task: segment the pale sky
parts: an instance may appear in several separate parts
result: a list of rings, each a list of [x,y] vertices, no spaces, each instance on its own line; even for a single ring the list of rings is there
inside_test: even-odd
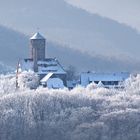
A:
[[[124,23],[128,25],[138,29],[140,32],[140,0],[65,0],[72,4],[81,8],[85,9],[90,12],[99,14],[106,17],[116,20],[121,23]]]

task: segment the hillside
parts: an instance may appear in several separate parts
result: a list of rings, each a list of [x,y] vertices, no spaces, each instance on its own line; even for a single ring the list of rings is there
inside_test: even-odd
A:
[[[140,1],[136,0],[112,0],[114,1],[110,0],[105,1],[101,0],[64,0],[70,3],[75,6],[79,7],[91,12],[92,13],[98,13],[98,14],[108,18],[113,19],[120,22],[120,23],[124,23],[131,26],[135,28],[140,32],[140,19],[138,18],[140,15],[140,11],[139,4],[140,6]]]
[[[11,1],[6,0],[1,2],[0,9],[1,24],[9,26],[23,32],[31,35],[32,32],[35,32],[36,28],[39,27],[41,32],[42,32],[46,35],[48,39],[63,44],[72,48],[81,50],[88,53],[93,56],[96,55],[100,55],[118,58],[121,59],[127,59],[136,58],[140,60],[139,54],[140,48],[139,49],[140,43],[140,35],[133,29],[125,25],[117,23],[117,22],[100,16],[95,14],[91,14],[81,9],[79,9],[70,5],[63,0],[43,0],[35,2],[32,0],[27,0],[21,1],[15,0]],[[7,6],[7,1],[9,3]]]
[[[0,61],[4,62],[4,63],[12,65],[13,64],[17,63],[17,61],[21,58],[23,58],[28,55],[27,52],[28,52],[28,48],[26,46],[28,43],[28,39],[25,35],[8,28],[1,26],[0,27]]]
[[[46,54],[47,57],[56,57],[62,64],[65,68],[69,66],[69,65],[73,65],[78,71],[86,71],[90,70],[95,71],[134,71],[140,70],[140,65],[139,67],[138,62],[130,61],[131,60],[124,61],[113,58],[104,57],[102,56],[94,55],[94,57],[86,53],[83,53],[74,49],[62,45],[55,42],[49,41],[47,39]],[[1,51],[0,52],[0,61],[6,64],[6,65],[13,66],[15,69],[18,60],[24,58],[29,57],[29,36],[25,36],[25,35],[5,27],[0,26],[0,33],[1,31],[0,38],[0,47]]]

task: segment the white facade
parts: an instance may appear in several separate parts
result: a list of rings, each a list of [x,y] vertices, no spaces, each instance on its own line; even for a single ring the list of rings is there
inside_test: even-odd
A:
[[[42,82],[42,84],[44,87],[56,89],[61,89],[65,87],[63,81],[59,78],[48,78],[46,81]]]
[[[116,73],[96,73],[89,72],[85,73],[82,73],[80,77],[80,79],[81,85],[85,87],[89,84],[93,82],[98,85],[98,84],[103,83],[101,84],[105,86],[104,87],[118,86],[120,82],[122,82],[126,80],[128,77],[129,79],[130,74],[126,72]]]

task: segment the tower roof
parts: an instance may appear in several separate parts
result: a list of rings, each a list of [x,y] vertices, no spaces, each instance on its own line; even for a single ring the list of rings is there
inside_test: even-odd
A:
[[[36,33],[30,38],[31,40],[38,39],[46,39],[38,32]]]

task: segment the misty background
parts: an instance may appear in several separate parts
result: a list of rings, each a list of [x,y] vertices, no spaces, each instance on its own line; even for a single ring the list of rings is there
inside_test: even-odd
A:
[[[80,1],[68,0],[67,2],[63,0],[44,0],[38,1],[28,0],[20,1],[16,0],[10,1],[6,0],[1,2],[0,7],[0,43],[0,61],[5,64],[15,67],[18,60],[29,56],[29,39],[33,34],[39,30],[42,34],[47,40],[47,57],[56,57],[61,61],[62,65],[66,67],[72,65],[79,71],[89,71],[87,70],[96,71],[139,71],[140,69],[139,62],[140,64],[140,58],[139,54],[140,48],[140,35],[138,29],[134,29],[132,25],[128,22],[124,22],[116,18],[113,14],[115,9],[113,7],[116,2],[116,7],[120,5],[120,1],[116,1],[112,2],[108,1],[105,1],[106,3],[99,1],[86,1],[82,0]],[[124,11],[122,15],[122,19],[125,14],[131,5],[134,10],[134,6],[129,1],[123,10],[123,5],[126,5],[124,0],[121,4],[120,11]],[[98,8],[104,10],[108,9],[109,10],[108,6],[111,7],[110,12],[111,16],[109,16],[104,12],[104,16]],[[129,13],[125,17],[133,17]],[[130,18],[129,19],[134,21],[134,19]],[[119,12],[117,12],[118,17],[119,16]]]
[[[92,13],[96,13],[102,16],[110,18],[117,21],[121,23],[124,23],[135,28],[140,31],[140,19],[138,18],[140,15],[140,1],[138,0],[103,0],[105,1],[99,0],[65,0],[68,2],[73,5],[84,9]]]

